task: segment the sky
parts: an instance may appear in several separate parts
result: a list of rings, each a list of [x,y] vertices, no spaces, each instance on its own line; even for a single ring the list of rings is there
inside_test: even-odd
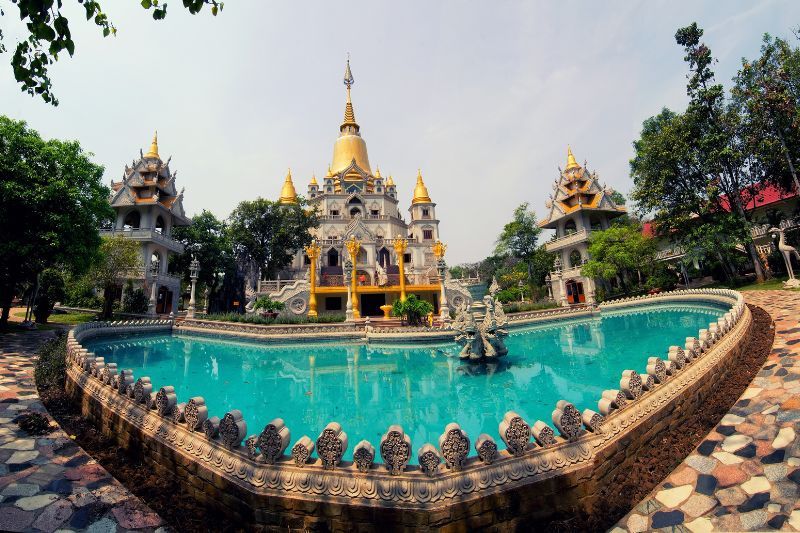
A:
[[[477,261],[492,253],[497,236],[517,205],[527,201],[540,217],[569,145],[579,161],[598,173],[601,181],[625,194],[632,188],[628,164],[643,121],[666,107],[681,111],[686,105],[686,67],[674,37],[676,29],[695,21],[705,30],[704,40],[717,60],[717,79],[729,86],[744,57],[757,57],[763,32],[788,38],[800,21],[800,3],[792,0],[740,1],[615,1],[511,2],[507,1],[295,2],[228,0],[217,18],[207,9],[194,16],[171,0],[166,20],[155,22],[136,0],[100,1],[119,33],[104,39],[99,29],[87,22],[77,1],[67,0],[65,9],[76,45],[75,57],[64,56],[50,71],[60,106],[54,107],[20,92],[9,64],[11,53],[0,55],[0,113],[26,121],[46,138],[76,139],[106,169],[105,181],[120,180],[124,167],[148,147],[157,128],[161,156],[171,156],[179,187],[185,187],[184,205],[191,216],[205,209],[224,219],[239,202],[259,197],[277,199],[289,166],[299,193],[305,193],[310,176],[324,177],[344,111],[343,71],[348,52],[355,81],[351,94],[372,167],[395,178],[402,210],[408,207],[419,168],[436,207],[449,264]],[[22,29],[11,4],[0,21],[12,52]]]

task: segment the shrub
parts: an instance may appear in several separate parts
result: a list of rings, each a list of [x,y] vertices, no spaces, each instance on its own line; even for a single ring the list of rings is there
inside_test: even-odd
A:
[[[39,277],[39,285],[34,304],[34,313],[37,323],[46,323],[48,318],[52,312],[55,303],[64,299],[65,294],[64,280],[61,273],[55,269],[45,269]]]
[[[134,288],[132,282],[128,281],[124,291],[122,307],[122,312],[134,314],[143,314],[147,313],[149,305],[149,299],[142,288]]]
[[[399,299],[394,302],[392,312],[393,316],[403,318],[407,324],[414,326],[421,325],[423,321],[433,310],[432,304],[426,301],[418,299],[414,294],[407,296],[405,302]]]
[[[345,321],[345,314],[323,314],[313,318],[305,316],[291,316],[263,317],[257,314],[222,313],[205,315],[203,318],[210,320],[221,321],[266,325],[277,324],[295,324],[318,323],[339,323]]]
[[[34,375],[37,386],[41,389],[61,388],[64,384],[66,375],[66,343],[67,337],[62,331],[58,337],[47,342],[39,349]]]
[[[253,308],[255,310],[263,309],[264,311],[271,312],[275,312],[283,310],[285,307],[285,303],[273,300],[266,295],[258,298],[255,302]]]
[[[531,311],[549,309],[558,307],[560,305],[554,301],[536,302],[529,302],[514,302],[504,306],[504,311],[508,313],[527,312]]]
[[[98,309],[102,307],[102,299],[94,294],[95,288],[93,281],[87,276],[77,277],[71,276],[66,279],[66,294],[62,303],[66,306],[93,309]]]

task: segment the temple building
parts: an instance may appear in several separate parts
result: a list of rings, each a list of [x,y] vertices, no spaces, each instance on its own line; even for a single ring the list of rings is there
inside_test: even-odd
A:
[[[280,275],[280,279],[261,282],[259,291],[286,303],[290,312],[298,315],[346,311],[349,291],[354,316],[384,316],[382,308],[411,293],[432,303],[436,314],[440,313],[444,280],[440,278],[440,258],[433,252],[439,237],[439,221],[436,214],[436,203],[432,200],[420,170],[417,174],[407,220],[400,209],[397,186],[391,174],[384,178],[379,168],[371,166],[365,142],[356,119],[350,90],[354,81],[348,60],[345,72],[346,100],[344,116],[334,145],[332,161],[323,178],[310,177],[306,198],[319,215],[320,226],[312,231],[318,249],[297,251],[292,264]],[[283,204],[297,203],[297,193],[290,170],[285,177],[279,200]],[[447,292],[453,292],[450,307],[469,301],[469,293],[455,282],[447,281]],[[355,271],[348,276],[345,270],[349,261]],[[443,255],[444,247],[437,250]]]
[[[592,305],[595,301],[595,281],[581,274],[581,268],[588,260],[588,242],[591,232],[607,229],[611,220],[626,213],[625,207],[616,205],[611,197],[613,190],[605,185],[601,186],[598,181],[597,174],[578,164],[570,148],[568,148],[567,164],[563,172],[559,167],[559,176],[553,184],[553,193],[546,202],[547,218],[539,222],[539,227],[555,230],[554,238],[546,244],[546,251],[556,253],[554,269],[549,275],[548,284],[551,288],[553,298],[563,306],[585,303]]]
[[[159,155],[158,142],[156,134],[147,153],[140,152],[140,158],[125,166],[121,182],[112,181],[110,202],[117,214],[112,228],[100,231],[103,236],[121,235],[141,244],[142,269],[130,273],[129,278],[136,286],[144,289],[151,301],[151,313],[164,314],[177,313],[180,290],[180,277],[168,274],[168,269],[170,254],[183,254],[184,246],[170,236],[175,226],[185,226],[191,224],[183,209],[183,189],[179,193],[176,188],[176,172],[171,172],[169,167],[170,159],[163,161]],[[155,281],[156,291],[152,290]]]

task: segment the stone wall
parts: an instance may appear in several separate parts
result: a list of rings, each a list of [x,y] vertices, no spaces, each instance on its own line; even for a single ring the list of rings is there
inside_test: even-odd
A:
[[[83,413],[123,446],[140,452],[159,475],[176,476],[197,499],[237,519],[276,528],[311,529],[374,529],[391,525],[393,529],[471,529],[487,526],[528,527],[537,522],[591,508],[600,489],[629,468],[641,450],[656,444],[663,431],[679,431],[682,423],[699,410],[717,382],[733,370],[753,321],[740,296],[717,290],[691,296],[730,303],[733,310],[695,338],[687,339],[686,349],[671,347],[666,360],[650,361],[647,374],[625,373],[617,390],[607,392],[597,405],[602,414],[587,410],[582,415],[565,402],[559,402],[552,416],[558,434],[543,423],[530,424],[508,413],[499,429],[510,450],[483,458],[471,457],[448,469],[438,461],[454,459],[447,440],[436,449],[423,446],[418,454],[420,466],[409,465],[409,456],[395,476],[376,463],[361,471],[356,464],[340,461],[341,455],[325,468],[320,458],[299,463],[295,454],[279,457],[276,464],[267,464],[249,440],[241,447],[245,431],[232,437],[203,434],[164,408],[175,403],[164,390],[152,393],[151,403],[135,393],[131,375],[124,388],[80,346],[82,332],[69,338],[68,390],[81,405]],[[458,428],[449,426],[444,436],[459,438]]]

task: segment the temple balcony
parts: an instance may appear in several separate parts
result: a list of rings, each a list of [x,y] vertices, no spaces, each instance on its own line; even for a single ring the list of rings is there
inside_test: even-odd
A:
[[[666,249],[660,250],[655,254],[655,259],[658,261],[665,261],[670,260],[677,259],[684,256],[686,252],[685,248],[679,245],[675,245],[670,247]]]
[[[170,251],[179,254],[184,253],[184,245],[178,241],[151,228],[140,228],[138,229],[124,229],[100,230],[100,236],[109,236],[120,235],[139,242],[153,242],[162,245]]]
[[[764,224],[762,225],[758,225],[751,228],[751,236],[755,239],[767,235],[769,228],[774,226],[768,224]],[[782,220],[777,226],[780,229],[786,230],[796,228],[794,227],[800,226],[800,217]]]
[[[158,273],[157,280],[158,285],[162,285],[170,287],[176,287],[179,289],[182,277],[166,273]],[[145,279],[149,284],[152,280],[152,274],[149,272],[145,272],[145,269],[135,269],[127,272],[126,276],[128,279],[141,280]]]
[[[545,245],[547,252],[554,252],[579,243],[588,240],[589,232],[584,229],[579,231],[557,238],[546,243]]]

